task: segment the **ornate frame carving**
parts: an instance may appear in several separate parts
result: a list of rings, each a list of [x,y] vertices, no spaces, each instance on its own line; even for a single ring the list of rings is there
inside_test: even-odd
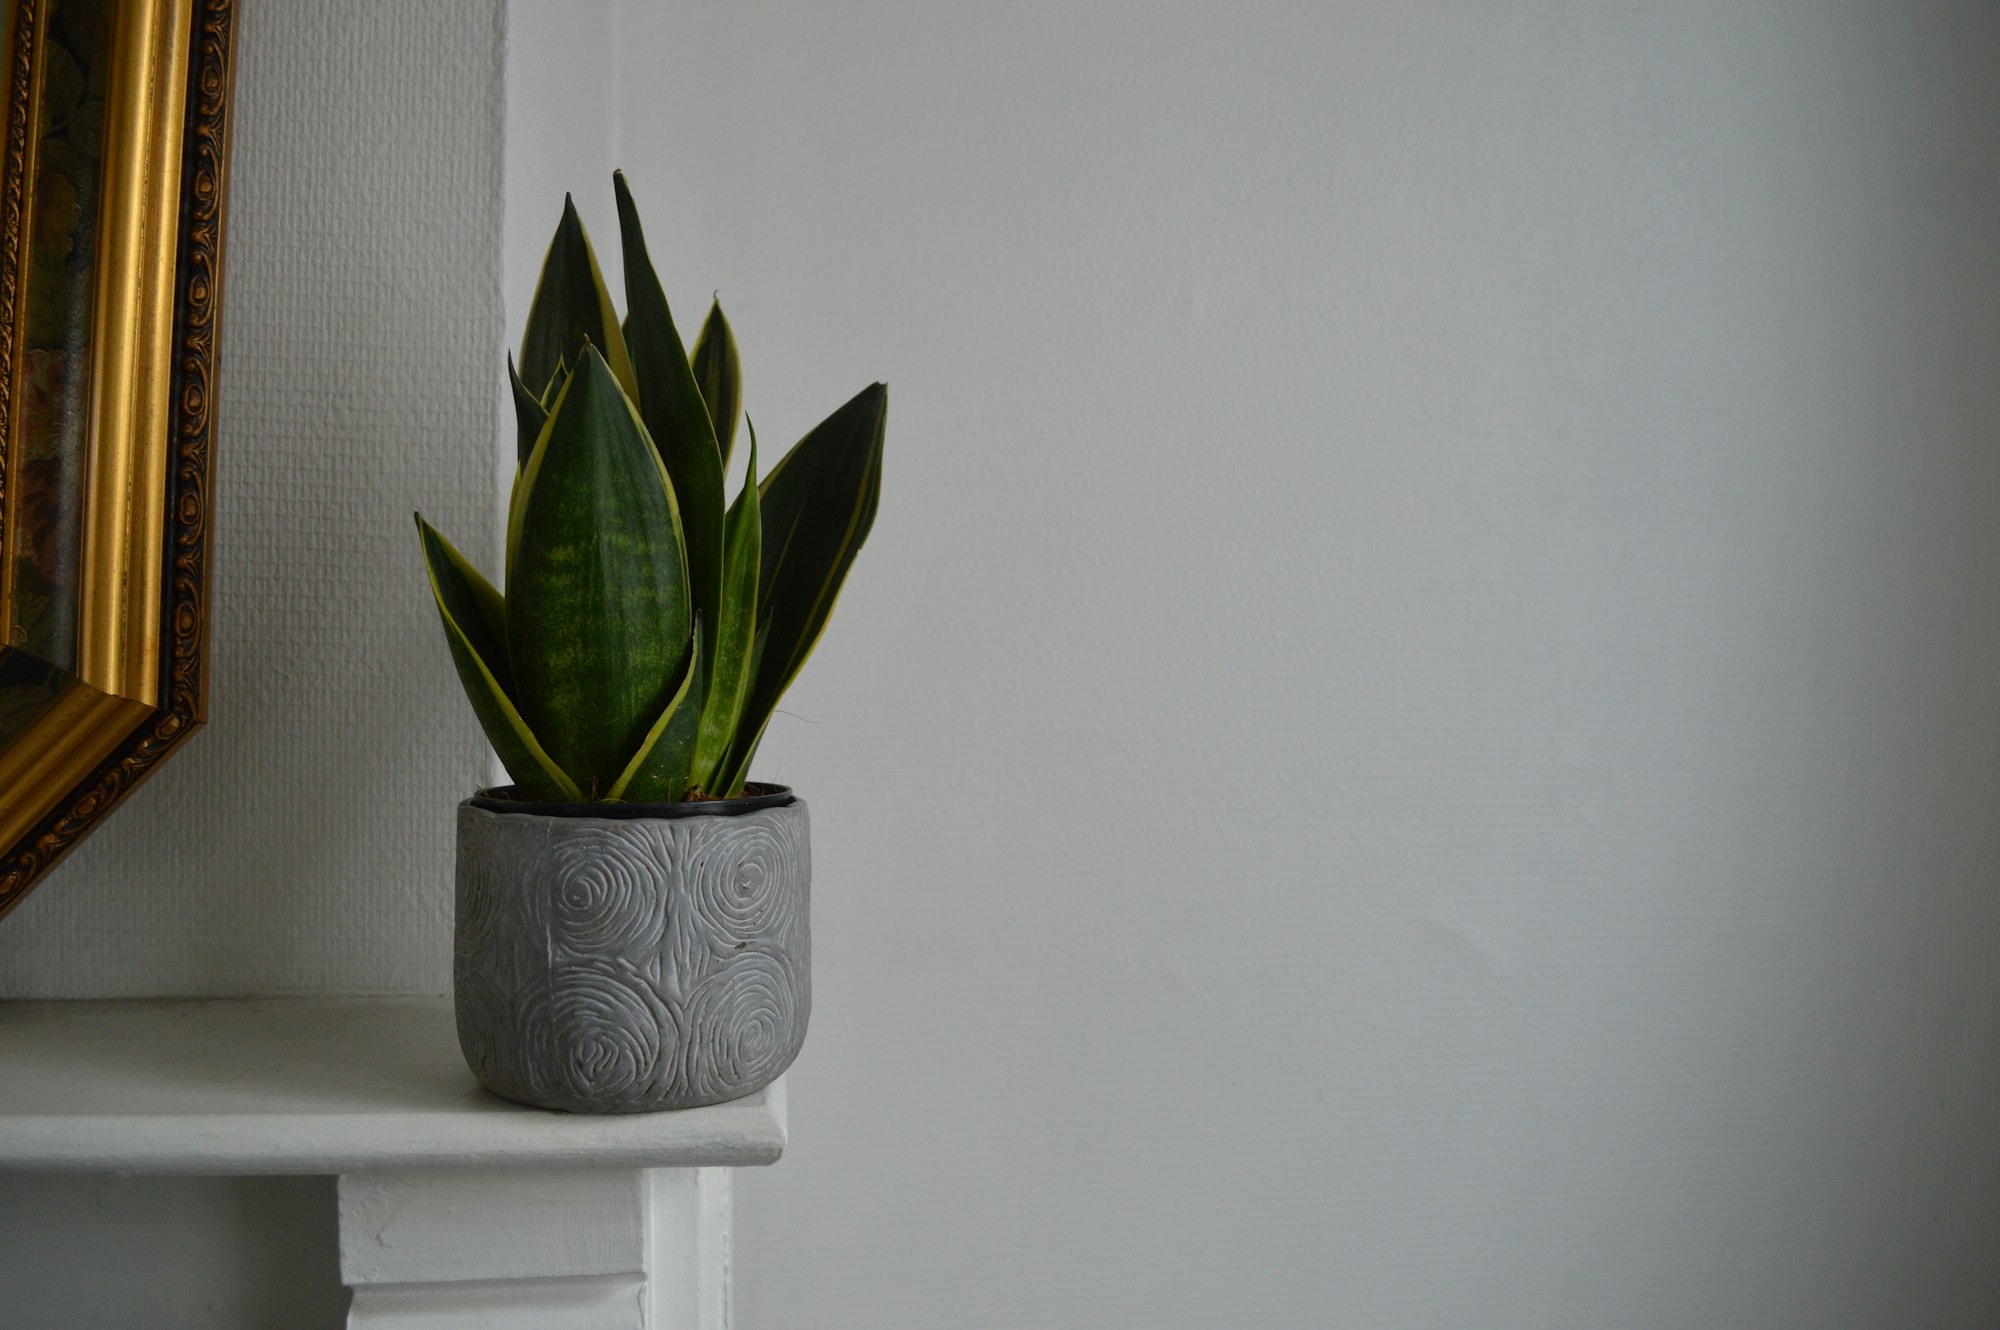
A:
[[[209,484],[213,437],[212,401],[221,293],[234,8],[232,0],[99,0],[108,7],[111,52],[101,187],[105,203],[95,255],[89,435],[77,659],[42,715],[24,729],[0,734],[0,916],[206,720]],[[24,530],[12,492],[24,409],[21,349],[32,213],[39,53],[52,15],[68,0],[9,0],[5,136],[0,142],[0,558],[10,565]],[[11,579],[0,607],[0,627],[12,623]]]

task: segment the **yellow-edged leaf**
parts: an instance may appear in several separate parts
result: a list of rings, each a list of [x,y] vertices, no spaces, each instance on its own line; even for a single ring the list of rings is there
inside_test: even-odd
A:
[[[714,663],[700,726],[693,767],[697,782],[708,794],[733,795],[721,779],[755,668],[752,653],[757,627],[757,588],[761,549],[761,526],[754,424],[750,429],[748,472],[743,486],[725,521],[722,599],[718,628],[711,656]]]
[[[497,590],[447,541],[417,514],[417,522],[431,586],[446,633],[449,650],[463,686],[482,728],[522,793],[536,799],[574,801],[581,797],[578,789],[549,756],[512,702],[506,685],[507,659],[504,647],[504,608]]]
[[[691,368],[711,420],[722,466],[726,470],[731,456],[737,419],[742,413],[742,384],[739,358],[731,330],[716,298],[698,336],[691,358]]]
[[[648,251],[636,206],[622,173],[614,173],[614,190],[619,221],[628,310],[625,333],[640,389],[634,400],[668,474],[682,525],[693,612],[712,629],[719,622],[725,523],[724,480],[714,429]]]
[[[525,466],[549,414],[548,409],[539,398],[528,390],[519,375],[510,354],[507,364],[510,388],[517,419],[517,470]]]
[[[673,696],[610,791],[610,799],[644,803],[681,801],[697,782],[692,765],[697,730],[705,701],[702,627],[697,620],[687,666]]]
[[[563,215],[546,256],[530,310],[519,360],[519,374],[526,386],[543,399],[566,365],[577,365],[583,345],[595,346],[626,393],[636,397],[638,390],[618,319],[587,235],[570,197],[566,195]]]
[[[653,444],[596,348],[588,347],[564,390],[519,482],[510,524],[506,625],[516,704],[551,756],[579,787],[594,798],[613,786],[683,676],[692,627],[686,563],[672,490]]]
[[[741,782],[775,705],[819,640],[848,570],[871,529],[878,503],[886,408],[886,386],[878,383],[856,395],[802,439],[760,485],[761,551],[757,596],[760,656],[723,776],[728,783]]]

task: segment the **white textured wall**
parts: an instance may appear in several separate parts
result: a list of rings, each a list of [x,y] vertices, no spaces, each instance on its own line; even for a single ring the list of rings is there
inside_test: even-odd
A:
[[[215,490],[212,723],[0,925],[0,996],[444,989],[448,976],[452,803],[484,772],[483,742],[451,676],[408,514],[418,507],[472,550],[498,545],[491,495],[502,301],[496,263],[500,245],[503,4],[490,0],[326,6],[302,0],[241,0]],[[0,1175],[0,1324],[11,1330],[332,1330],[343,1318],[330,1179],[93,1179]]]
[[[611,53],[618,49],[625,26],[622,0],[567,0],[562,4],[509,2],[502,269],[507,348],[517,353],[547,247],[561,216],[564,193],[571,193],[614,284],[617,277],[618,242],[610,179],[618,158],[617,74]],[[498,488],[496,527],[502,527],[516,466],[518,433],[504,379],[495,377],[494,390],[502,404],[497,414],[501,455],[493,471]],[[496,535],[496,556],[487,569],[500,582]]]
[[[448,985],[452,805],[484,774],[484,745],[445,655],[410,516],[418,508],[469,551],[498,546],[492,491],[503,307],[496,264],[501,232],[504,4],[491,0],[327,6],[300,0],[243,0],[240,9],[215,468],[210,724],[0,925],[0,996],[87,996],[342,990],[440,991]]]
[[[738,324],[752,414],[780,446],[871,377],[892,384],[881,518],[824,642],[766,743],[764,773],[797,783],[814,806],[817,1014],[793,1082],[794,1146],[781,1166],[742,1179],[738,1252],[744,1330],[937,1327],[1990,1329],[2000,1307],[2000,371],[2000,11],[1990,4],[1127,3],[625,4],[616,49],[617,142],[684,318],[717,286]],[[515,79],[513,110],[574,91]]]

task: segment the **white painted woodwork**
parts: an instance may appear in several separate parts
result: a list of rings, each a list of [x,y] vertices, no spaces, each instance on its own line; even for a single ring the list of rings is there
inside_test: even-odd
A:
[[[341,1277],[353,1291],[349,1330],[726,1330],[731,1314],[732,1166],[772,1163],[785,1147],[784,1084],[736,1103],[680,1112],[607,1117],[558,1114],[506,1103],[477,1088],[455,1048],[449,1000],[426,998],[290,998],[197,1001],[0,1003],[0,1169],[202,1174],[337,1174]]]
[[[705,1168],[690,1170],[656,1170],[649,1270],[654,1327],[694,1326],[704,1330],[726,1330],[733,1320],[733,1273],[731,1262],[734,1234],[733,1171],[725,1168]]]
[[[652,1190],[650,1172],[631,1169],[535,1169],[504,1171],[436,1171],[347,1174],[339,1180],[339,1204],[343,1281],[350,1285],[507,1279],[527,1274],[583,1276],[641,1273],[647,1268],[647,1219]]]
[[[728,1323],[729,1174],[727,1169],[576,1169],[517,1171],[422,1170],[344,1175],[339,1184],[342,1278],[354,1291],[349,1330],[453,1330],[457,1327],[572,1327],[609,1330],[724,1330]]]
[[[458,1285],[406,1285],[356,1289],[347,1320],[348,1330],[634,1330],[645,1325],[645,1280],[636,1276],[531,1279]]]
[[[0,1004],[0,1168],[83,1169],[195,1174],[299,1174],[437,1167],[523,1168],[580,1166],[671,1167],[758,1165],[776,1160],[785,1146],[783,1083],[734,1103],[678,1112],[597,1117],[551,1113],[502,1101],[477,1087],[457,1050],[449,999],[398,997],[116,1002],[20,1002]]]

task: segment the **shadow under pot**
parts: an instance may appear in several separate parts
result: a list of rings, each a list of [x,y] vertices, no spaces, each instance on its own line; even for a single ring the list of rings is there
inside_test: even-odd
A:
[[[786,787],[752,785],[749,798],[688,804],[540,804],[511,799],[512,787],[483,792],[459,805],[453,1000],[461,1050],[480,1084],[507,1099],[544,1108],[586,1113],[629,1113],[710,1105],[742,1097],[769,1085],[793,1062],[805,1037],[810,1005],[808,810]]]

